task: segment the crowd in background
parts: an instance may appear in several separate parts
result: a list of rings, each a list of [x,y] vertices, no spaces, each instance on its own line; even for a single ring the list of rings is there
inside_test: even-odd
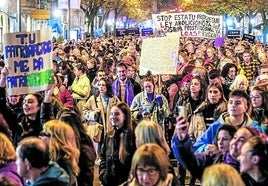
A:
[[[18,185],[41,185],[50,184],[80,186],[93,185],[94,175],[94,166],[98,165],[99,179],[103,186],[130,185],[185,185],[186,169],[191,173],[190,185],[195,185],[196,179],[201,180],[202,185],[218,185],[222,182],[229,185],[268,185],[268,147],[266,135],[268,135],[268,46],[258,42],[253,44],[243,40],[226,38],[221,46],[215,47],[215,39],[187,38],[180,38],[176,70],[177,74],[153,74],[150,70],[143,76],[139,76],[139,70],[142,42],[141,37],[127,36],[128,37],[92,38],[75,41],[64,41],[60,43],[53,43],[52,57],[55,83],[44,91],[29,94],[5,95],[5,81],[9,71],[2,59],[0,63],[1,74],[0,83],[0,148],[4,149],[0,157],[0,182]],[[170,162],[170,158],[177,158],[179,174],[176,174]],[[31,151],[45,158],[36,163],[37,159]],[[223,163],[231,166],[219,164],[213,167],[212,163]],[[241,178],[231,179],[240,173]],[[5,149],[11,154],[7,159]],[[1,144],[2,139],[9,144]],[[219,174],[215,174],[215,169],[219,170]],[[29,148],[28,155],[25,149]]]

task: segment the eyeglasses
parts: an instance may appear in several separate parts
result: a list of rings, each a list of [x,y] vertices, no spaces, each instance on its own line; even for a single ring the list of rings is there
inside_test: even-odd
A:
[[[44,132],[40,132],[39,136],[44,137],[51,137],[51,135]]]
[[[152,169],[148,169],[146,170],[142,168],[137,168],[137,175],[140,176],[144,175],[146,172],[148,175],[148,176],[152,177],[156,175],[159,171],[157,169],[153,169],[152,167]]]
[[[258,99],[262,97],[259,95],[250,95],[250,98],[252,99],[256,98],[254,99]]]
[[[127,70],[124,70],[120,71],[116,71],[119,73],[125,73],[126,71]]]

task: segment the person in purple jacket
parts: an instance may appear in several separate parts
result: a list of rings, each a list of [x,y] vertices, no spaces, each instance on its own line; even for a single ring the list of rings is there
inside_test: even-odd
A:
[[[15,148],[12,143],[10,139],[3,133],[0,132],[0,150],[1,148],[0,157],[0,185],[10,185],[23,186],[24,184],[24,182],[22,178],[18,175],[17,171],[17,167],[15,163],[16,159],[16,153]]]

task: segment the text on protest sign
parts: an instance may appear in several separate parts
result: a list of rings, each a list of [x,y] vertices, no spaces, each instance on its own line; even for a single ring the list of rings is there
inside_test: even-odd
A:
[[[145,75],[148,70],[152,72],[154,74],[176,74],[176,71],[178,55],[179,38],[175,37],[158,37],[156,38],[147,38],[143,40],[143,42],[141,52],[140,66],[139,67],[140,75]]]
[[[155,30],[160,30],[165,33],[170,32],[177,32],[180,38],[181,37],[197,37],[212,38],[221,37],[222,35],[222,16],[214,16],[199,12],[187,12],[186,13],[182,13],[160,14],[153,14],[152,17]]]
[[[8,33],[4,35],[4,54],[6,66],[9,68],[9,75],[7,78],[6,86],[7,94],[10,95],[33,93],[39,91],[45,90],[49,84],[51,84],[54,82],[52,66],[52,56],[51,52],[52,50],[51,29],[47,28],[38,31],[28,32],[12,33]]]

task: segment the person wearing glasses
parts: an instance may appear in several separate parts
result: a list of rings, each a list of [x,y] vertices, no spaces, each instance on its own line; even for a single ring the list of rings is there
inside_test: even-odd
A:
[[[135,185],[144,186],[178,186],[180,185],[177,179],[176,180],[172,173],[168,173],[169,163],[169,158],[167,154],[163,148],[158,145],[154,143],[147,143],[147,144],[140,146],[136,151],[133,157],[131,169],[132,177],[127,183],[123,184],[123,186],[137,186]]]
[[[252,105],[252,107],[251,118],[257,121],[261,124],[262,129],[264,130],[267,135],[268,133],[268,117],[267,119],[268,113],[268,91],[262,86],[254,86],[251,91],[250,93],[250,97]]]
[[[236,89],[232,91],[229,95],[229,99],[227,105],[227,112],[223,112],[218,119],[211,124],[210,125],[203,135],[193,144],[193,149],[198,152],[200,152],[204,151],[209,144],[213,144],[215,137],[216,134],[220,126],[224,125],[222,124],[227,124],[233,126],[237,129],[238,129],[244,126],[249,126],[257,128],[260,132],[264,132],[257,121],[253,120],[252,119],[247,112],[250,107],[251,102],[250,101],[250,97],[245,91]]]
[[[122,62],[121,62],[117,64],[116,67],[117,78],[113,81],[112,86],[113,91],[114,95],[118,97],[120,100],[121,101],[126,103],[130,106],[134,98],[137,94],[141,92],[141,86],[136,81],[131,78],[130,79],[127,75],[127,69],[128,69],[126,64]]]

